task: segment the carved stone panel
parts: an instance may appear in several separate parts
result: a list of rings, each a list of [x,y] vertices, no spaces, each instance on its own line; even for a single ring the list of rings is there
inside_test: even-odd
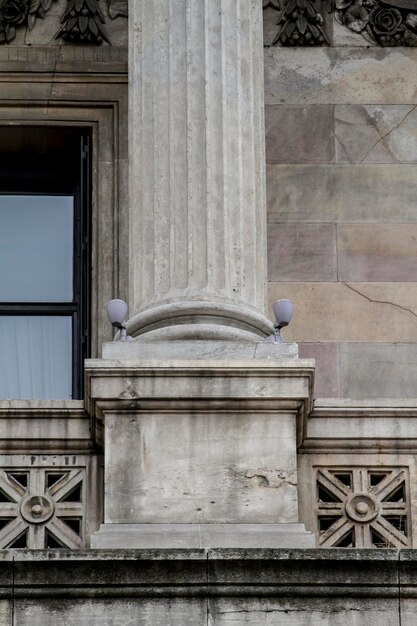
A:
[[[417,3],[413,0],[359,0],[333,0],[336,11],[336,19],[353,32],[360,34],[370,43],[382,46],[417,46]]]
[[[0,457],[0,549],[9,548],[29,548],[33,549],[56,548],[66,548],[77,549],[88,545],[88,535],[97,525],[100,507],[97,495],[100,491],[100,485],[96,483],[94,491],[89,487],[93,474],[97,479],[95,467],[92,469],[89,457],[73,456],[38,456],[14,455]],[[96,459],[92,459],[93,465],[96,466]]]
[[[322,0],[263,0],[265,44],[269,46],[301,46],[330,45],[330,41],[325,29],[326,3]]]
[[[317,542],[318,547],[363,547],[402,548],[411,546],[410,497],[408,468],[402,467],[342,467],[314,467],[315,485],[315,508],[314,513]]]
[[[68,43],[86,45],[99,45],[105,41],[110,44],[114,43],[112,35],[108,35],[105,24],[108,19],[112,21],[120,17],[127,17],[128,9],[127,0],[0,0],[0,44],[8,44],[12,42],[34,44],[40,41],[32,41],[32,34],[45,19],[45,25],[41,29],[45,39],[42,43],[52,43],[54,39]],[[116,26],[110,30],[119,38],[117,31],[121,28]]]

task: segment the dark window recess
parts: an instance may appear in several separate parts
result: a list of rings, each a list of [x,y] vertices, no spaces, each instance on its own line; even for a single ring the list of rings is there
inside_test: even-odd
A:
[[[388,472],[371,472],[373,473],[369,473],[369,483],[370,487],[374,487],[378,485],[382,480],[388,476]]]
[[[326,490],[319,482],[317,486],[318,490],[318,498],[319,502],[327,503],[334,502],[340,502],[340,498],[339,500],[334,494],[330,493],[330,491]]]
[[[334,473],[335,478],[337,479],[346,486],[350,488],[352,488],[352,474],[350,473]]]
[[[351,548],[355,547],[355,541],[354,530],[352,529],[345,535],[335,544],[334,543],[334,547],[338,547]]]
[[[0,126],[0,219],[3,229],[3,239],[0,232],[0,369],[5,372],[0,381],[0,397],[39,399],[83,398],[83,362],[90,352],[90,299],[91,161],[91,133],[82,129],[55,127],[22,127]],[[1,353],[6,354],[5,359],[2,364]]]
[[[324,517],[319,517],[319,527],[320,533],[322,533],[329,529],[332,525],[340,519],[340,517],[322,516]]]
[[[405,485],[403,482],[394,492],[385,497],[382,501],[384,502],[388,502],[405,503],[406,501]]]

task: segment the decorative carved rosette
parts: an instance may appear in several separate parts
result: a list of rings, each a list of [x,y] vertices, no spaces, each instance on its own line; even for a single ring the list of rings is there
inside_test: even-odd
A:
[[[5,43],[10,43],[16,37],[16,28],[22,24],[28,22],[29,8],[30,5],[29,0],[6,0],[0,4],[0,44]]]
[[[417,46],[417,0],[334,0],[334,6],[336,10],[336,19],[351,30],[364,36],[369,42],[383,46]]]
[[[410,546],[410,522],[408,476],[405,469],[401,468],[388,469],[384,468],[371,469],[367,468],[337,469],[317,468],[316,473],[317,499],[316,504],[316,515],[318,546],[323,547],[381,547],[385,548],[396,547],[401,548]]]
[[[0,549],[14,547],[40,549],[51,547],[81,548],[84,544],[84,534],[83,523],[84,511],[83,494],[85,475],[85,469],[74,469],[68,470],[36,468],[24,469],[0,470]]]

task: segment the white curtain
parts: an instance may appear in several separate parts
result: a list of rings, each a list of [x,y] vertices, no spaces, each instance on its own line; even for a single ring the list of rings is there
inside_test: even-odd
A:
[[[0,316],[0,398],[7,399],[70,399],[72,395],[72,321],[70,316]]]

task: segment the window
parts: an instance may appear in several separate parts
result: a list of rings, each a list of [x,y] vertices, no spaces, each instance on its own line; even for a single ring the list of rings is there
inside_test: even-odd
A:
[[[0,397],[15,399],[57,399],[78,398],[82,397],[82,362],[89,352],[89,219],[90,191],[89,134],[80,130],[57,128],[21,128],[0,127]]]

